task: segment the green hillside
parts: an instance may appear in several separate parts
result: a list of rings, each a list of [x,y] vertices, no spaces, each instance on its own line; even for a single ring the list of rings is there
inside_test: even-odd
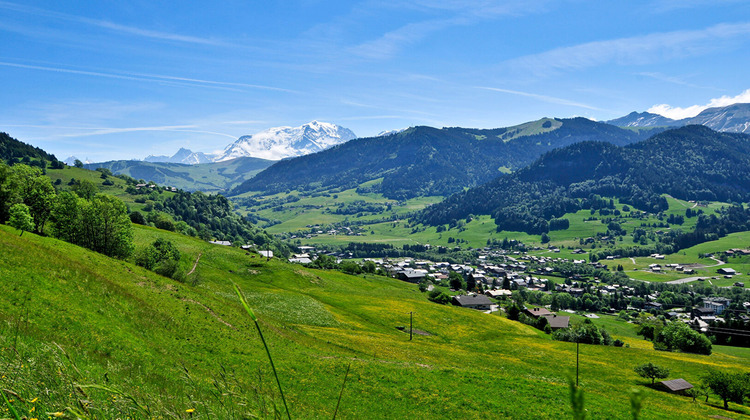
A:
[[[566,377],[575,367],[575,345],[553,341],[534,329],[498,316],[431,303],[411,284],[377,276],[354,277],[335,272],[309,270],[233,248],[214,246],[199,240],[152,228],[136,227],[135,244],[145,245],[160,237],[175,241],[182,254],[181,267],[195,269],[182,284],[122,261],[114,260],[63,242],[1,226],[0,241],[0,360],[4,366],[0,386],[11,398],[10,405],[23,416],[43,418],[59,412],[71,418],[74,411],[98,418],[240,418],[248,415],[273,417],[273,404],[283,410],[263,347],[232,289],[231,281],[241,286],[258,315],[277,368],[293,418],[331,418],[347,366],[351,365],[338,415],[342,418],[456,418],[555,418],[570,417]],[[711,356],[659,352],[627,331],[614,334],[631,346],[627,348],[581,345],[581,378],[589,419],[629,418],[629,394],[633,388],[642,389],[646,396],[641,418],[702,418],[748,414],[749,409],[732,404],[740,412],[726,412],[717,398],[711,397],[708,404],[652,389],[631,370],[634,365],[650,361],[671,368],[671,377],[697,382],[706,369],[747,370],[749,354],[738,349],[727,351],[717,346]],[[415,327],[430,335],[416,335],[413,341],[396,326],[409,326],[409,312],[415,313]],[[0,411],[4,417],[12,417],[6,404]]]
[[[595,140],[620,145],[630,144],[647,138],[656,131],[636,132],[582,118],[567,119],[544,119],[514,127],[491,129],[413,127],[396,134],[378,137],[355,139],[315,154],[280,161],[232,190],[232,196],[250,192],[260,192],[271,194],[292,190],[312,192],[335,189],[344,190],[378,178],[383,180],[363,191],[380,193],[390,199],[406,199],[423,196],[445,196],[489,181],[504,173],[524,167],[546,152],[578,142]]]
[[[87,169],[106,168],[116,174],[123,174],[134,178],[174,187],[188,191],[219,192],[228,191],[252,177],[275,162],[263,159],[248,157],[243,157],[222,162],[189,165],[185,164],[162,162],[150,162],[129,160],[112,161],[85,165]]]

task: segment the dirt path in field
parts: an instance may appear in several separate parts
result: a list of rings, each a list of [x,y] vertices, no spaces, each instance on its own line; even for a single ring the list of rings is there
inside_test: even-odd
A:
[[[202,252],[201,254],[200,252],[192,268],[187,274],[187,276],[191,275],[195,270],[199,261],[201,256],[202,256]]]

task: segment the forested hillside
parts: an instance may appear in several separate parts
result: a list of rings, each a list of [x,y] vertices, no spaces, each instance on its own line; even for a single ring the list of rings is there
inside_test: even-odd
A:
[[[438,225],[465,218],[472,214],[491,214],[500,230],[517,230],[533,233],[541,233],[549,230],[551,220],[564,214],[586,208],[600,208],[608,204],[595,196],[615,197],[640,209],[657,212],[668,207],[661,193],[687,200],[705,200],[731,202],[746,202],[750,197],[750,136],[741,134],[719,133],[702,126],[688,126],[658,134],[643,142],[624,147],[598,142],[586,142],[549,152],[533,164],[509,176],[499,178],[484,185],[450,197],[443,202],[427,208],[416,216],[416,220],[425,224]]]
[[[389,198],[400,199],[434,195],[448,195],[469,187],[480,185],[506,172],[523,167],[547,151],[579,142],[594,140],[620,145],[630,144],[645,139],[651,131],[632,131],[580,118],[570,119],[545,119],[515,127],[486,130],[459,128],[414,127],[397,134],[371,138],[356,139],[322,152],[279,162],[234,189],[230,195],[236,195],[250,191],[273,193],[293,189],[313,192],[318,189],[351,188],[370,180],[382,178],[382,183],[369,187],[368,192],[378,192]]]
[[[55,168],[62,165],[55,156],[50,154],[39,148],[26,144],[11,137],[6,133],[0,131],[0,160],[11,164],[21,162],[39,165],[43,162],[50,162]]]

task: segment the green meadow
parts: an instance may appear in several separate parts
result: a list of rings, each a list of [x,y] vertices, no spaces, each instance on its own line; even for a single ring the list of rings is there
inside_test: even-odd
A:
[[[331,418],[343,385],[339,418],[457,418],[570,418],[567,378],[575,369],[576,345],[552,340],[540,331],[497,315],[431,303],[414,285],[379,276],[351,276],[338,272],[312,270],[234,248],[217,246],[159,229],[136,226],[135,242],[141,247],[160,237],[173,241],[181,251],[180,268],[190,273],[182,284],[123,261],[115,260],[57,240],[0,226],[0,361],[3,367],[0,386],[11,399],[0,410],[1,417],[17,417],[116,418],[223,418],[286,417],[262,342],[233,290],[233,282],[240,286],[258,316],[293,418]],[[631,370],[637,364],[651,362],[671,368],[671,376],[697,383],[708,368],[750,372],[747,349],[716,348],[711,356],[658,352],[649,343],[634,337],[627,324],[607,325],[615,337],[626,341],[626,348],[580,345],[580,377],[588,419],[631,419],[629,396],[634,388],[645,392],[641,419],[731,417],[750,415],[749,408],[732,404],[728,413],[714,395],[707,403],[653,389]],[[413,338],[395,327],[409,327],[409,314],[414,312],[414,326],[425,333]]]

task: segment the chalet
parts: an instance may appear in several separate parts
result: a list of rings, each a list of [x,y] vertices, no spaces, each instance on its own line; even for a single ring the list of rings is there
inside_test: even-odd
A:
[[[485,295],[489,297],[497,299],[502,298],[510,297],[513,293],[509,290],[503,289],[498,289],[496,290],[489,290],[485,291]]]
[[[272,258],[273,256],[273,251],[269,250],[262,250],[258,253],[262,256],[268,258]]]
[[[425,278],[426,274],[423,270],[415,270],[408,269],[397,272],[397,276],[399,279],[413,283],[418,283]]]
[[[209,243],[217,245],[227,246],[231,246],[233,244],[229,241],[209,241]]]
[[[479,310],[491,310],[490,306],[492,303],[488,297],[484,295],[460,295],[458,296],[454,296],[452,299],[453,304],[462,307]]]
[[[545,316],[550,326],[553,330],[564,328],[568,328],[569,324],[570,316],[561,316],[554,314],[549,315]]]
[[[544,316],[552,315],[552,312],[551,312],[545,308],[533,307],[535,308],[525,308],[525,313],[532,317],[537,318]]]
[[[701,318],[714,315],[714,309],[705,307],[699,307],[697,308],[693,308],[691,312],[691,316],[694,318]]]
[[[665,381],[661,381],[660,384],[666,388],[671,392],[680,393],[693,388],[693,385],[689,383],[685,380],[681,378],[672,380]]]

